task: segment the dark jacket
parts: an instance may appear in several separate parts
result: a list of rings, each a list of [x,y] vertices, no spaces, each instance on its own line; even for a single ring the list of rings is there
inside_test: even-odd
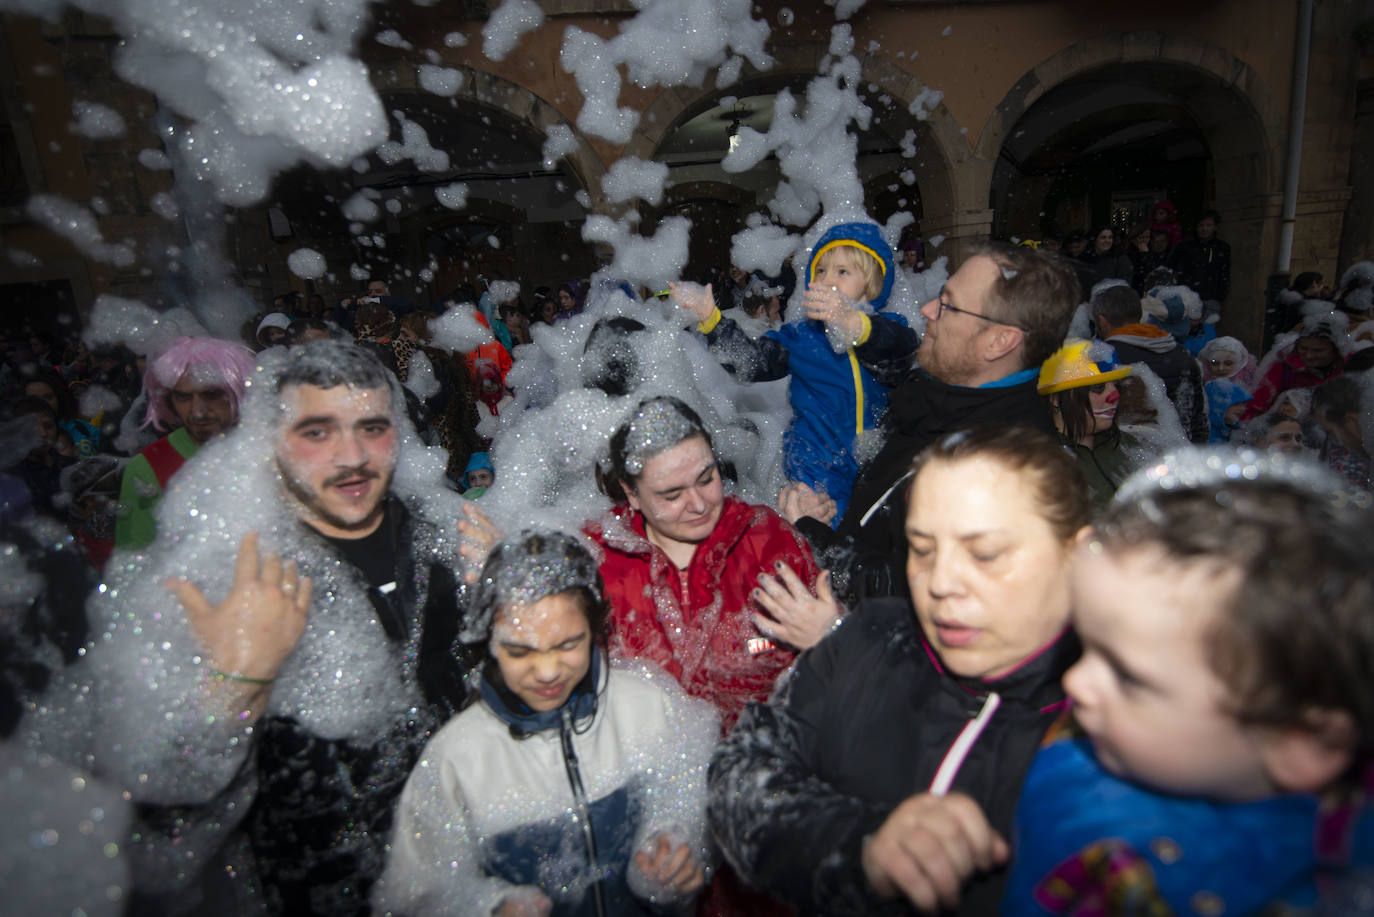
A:
[[[173,837],[205,818],[229,825],[238,820],[231,808],[249,804],[236,830],[255,866],[258,903],[270,914],[367,915],[369,890],[384,868],[394,806],[429,736],[467,700],[464,678],[473,658],[455,644],[463,607],[463,592],[452,569],[435,559],[429,547],[442,537],[436,526],[411,514],[400,500],[391,497],[383,525],[389,527],[395,549],[395,588],[386,594],[368,585],[361,571],[339,556],[340,580],[366,593],[382,630],[396,656],[417,654],[416,677],[423,701],[365,740],[321,736],[291,716],[266,714],[256,725],[254,746],[233,781],[204,806],[141,806],[140,817],[147,829]],[[195,896],[180,891],[171,896],[148,896],[140,904],[151,913],[234,913],[243,903],[220,902],[218,911],[203,902],[187,912],[183,902]],[[310,540],[321,537],[302,523],[297,537]],[[329,601],[325,587],[316,586],[317,601]],[[214,891],[201,890],[213,901]]]
[[[1136,442],[1132,436],[1114,427],[1107,431],[1094,435],[1092,448],[1072,442],[1060,435],[1060,441],[1074,456],[1087,481],[1093,507],[1096,512],[1103,510],[1110,501],[1119,486],[1135,469],[1135,462],[1125,449],[1126,445]]]
[[[1106,279],[1117,279],[1130,282],[1133,276],[1133,260],[1128,254],[1113,252],[1100,253],[1090,250],[1084,252],[1073,265],[1079,279],[1082,297],[1088,298],[1094,285]]]
[[[1168,253],[1145,252],[1131,251],[1130,256],[1132,267],[1132,274],[1130,280],[1132,288],[1139,294],[1143,296],[1146,291],[1146,280],[1155,269],[1165,265],[1168,259]]]
[[[1117,352],[1121,364],[1144,363],[1162,380],[1168,397],[1177,411],[1185,433],[1191,443],[1202,445],[1210,440],[1210,432],[1200,364],[1173,336],[1153,325],[1143,323],[1124,326],[1115,330],[1106,340]]]
[[[1037,393],[1035,376],[1013,386],[975,388],[948,384],[918,371],[893,392],[883,425],[886,438],[881,451],[859,472],[848,509],[835,530],[813,518],[803,517],[796,526],[811,544],[820,567],[831,570],[837,594],[851,607],[863,598],[907,594],[905,575],[906,541],[904,531],[906,505],[905,478],[916,455],[939,437],[956,430],[992,424],[1025,423],[1051,434],[1055,433],[1047,401]]]
[[[422,560],[416,539],[440,537],[433,527],[418,521],[399,500],[392,500],[383,524],[391,526],[396,552],[396,588],[387,594],[368,587],[368,595],[390,640],[399,648],[408,643],[411,628],[420,627],[418,678],[426,704],[368,743],[319,737],[288,717],[270,716],[259,722],[256,764],[258,790],[243,826],[251,840],[269,906],[276,914],[366,914],[368,889],[384,868],[394,804],[431,733],[468,700],[463,678],[477,658],[454,652],[460,619],[460,590],[454,572],[445,565]]]
[[[1205,301],[1224,302],[1229,293],[1230,281],[1230,248],[1228,243],[1215,237],[1206,241],[1191,238],[1179,243],[1170,255],[1169,266],[1175,270],[1178,283],[1188,285]]]
[[[904,902],[881,903],[870,893],[861,865],[861,845],[902,801],[928,789],[944,757],[967,723],[977,715],[991,690],[1002,700],[955,776],[951,790],[972,796],[996,830],[1008,838],[1021,785],[1037,747],[1065,701],[1059,678],[1080,652],[1071,631],[1006,677],[985,683],[946,674],[924,641],[909,603],[892,599],[867,602],[834,633],[800,658],[798,666],[767,705],[751,705],[713,759],[709,781],[709,814],[713,832],[727,859],[746,881],[789,902],[803,914],[848,915],[914,913]],[[974,877],[965,887],[958,914],[995,915],[1005,881],[1005,870]]]

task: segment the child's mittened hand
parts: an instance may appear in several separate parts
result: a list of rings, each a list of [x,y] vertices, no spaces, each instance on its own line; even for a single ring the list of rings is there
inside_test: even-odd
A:
[[[699,323],[709,319],[715,307],[712,285],[708,284],[704,287],[698,284],[682,281],[684,282],[670,282],[669,287],[673,300],[677,302],[679,306],[695,316]]]

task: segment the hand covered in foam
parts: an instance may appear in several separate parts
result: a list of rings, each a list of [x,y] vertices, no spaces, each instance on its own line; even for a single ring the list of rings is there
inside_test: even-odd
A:
[[[704,885],[705,874],[702,862],[689,845],[665,832],[661,832],[649,840],[645,849],[634,855],[630,871],[629,884],[636,893],[652,902],[681,899],[696,893]]]
[[[276,553],[260,558],[258,533],[249,531],[242,540],[237,555],[233,585],[223,602],[213,607],[198,586],[184,579],[170,579],[163,585],[180,600],[192,629],[203,646],[210,667],[230,677],[271,682],[299,642],[308,616],[312,585],[310,577],[299,577],[294,560],[284,564]]]
[[[865,324],[864,315],[871,311],[866,304],[848,297],[834,287],[811,286],[805,291],[802,298],[802,304],[808,318],[825,322],[828,338],[835,349],[839,350],[856,345],[864,332]],[[844,347],[836,347],[838,341]]]
[[[474,504],[468,502],[461,507],[465,517],[456,523],[460,539],[459,554],[470,563],[465,575],[466,581],[471,584],[477,581],[482,567],[495,544],[504,536],[502,530]]]
[[[704,286],[686,281],[669,283],[669,287],[674,301],[683,309],[695,317],[698,322],[703,322],[709,319],[716,307],[711,283]]]

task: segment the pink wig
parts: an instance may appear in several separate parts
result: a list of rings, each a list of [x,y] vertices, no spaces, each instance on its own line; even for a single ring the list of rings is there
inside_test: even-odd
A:
[[[252,351],[242,344],[208,337],[183,337],[175,340],[169,347],[148,363],[143,380],[143,390],[148,402],[142,428],[152,424],[157,431],[169,431],[182,423],[170,404],[169,393],[182,377],[189,373],[192,382],[199,386],[223,388],[228,394],[232,405],[233,422],[237,422],[247,379],[254,369],[255,357]]]

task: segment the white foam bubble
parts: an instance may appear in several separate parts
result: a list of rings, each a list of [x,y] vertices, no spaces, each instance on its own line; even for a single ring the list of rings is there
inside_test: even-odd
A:
[[[126,242],[112,243],[106,241],[92,212],[64,198],[53,195],[38,193],[31,196],[25,208],[27,213],[42,226],[67,238],[83,254],[92,260],[110,264],[120,268],[127,268],[135,264],[136,256],[132,244]]]
[[[516,46],[523,35],[544,23],[544,12],[535,0],[502,0],[500,6],[492,12],[482,30],[484,55],[494,61],[503,61]]]
[[[118,138],[126,133],[127,128],[123,118],[116,110],[104,104],[76,99],[73,103],[73,110],[76,120],[72,127],[72,131],[89,139],[97,140]]]
[[[327,268],[326,259],[319,252],[309,248],[298,248],[290,253],[287,257],[287,264],[290,271],[296,276],[305,279],[319,279],[325,275]]]

